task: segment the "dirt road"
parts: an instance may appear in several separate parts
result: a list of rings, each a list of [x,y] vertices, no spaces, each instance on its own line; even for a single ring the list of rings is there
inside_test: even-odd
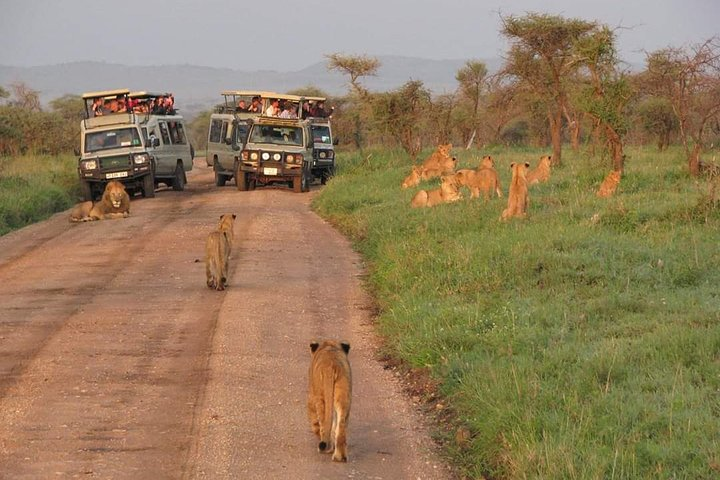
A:
[[[361,288],[362,266],[346,240],[309,210],[311,196],[273,188],[239,193],[233,186],[216,188],[211,173],[198,159],[185,192],[159,191],[154,199],[133,199],[130,218],[69,225],[66,213],[0,238],[0,479],[76,478],[391,479],[440,479],[451,478],[436,456],[422,421],[400,391],[395,379],[373,359],[376,343],[370,323],[369,302]],[[331,463],[329,455],[319,454],[305,414],[305,395],[310,340],[321,337],[343,338],[351,343],[354,390],[349,432],[349,463]],[[210,291],[204,284],[203,242],[221,214],[236,212],[236,242],[231,259],[229,288],[223,292]]]

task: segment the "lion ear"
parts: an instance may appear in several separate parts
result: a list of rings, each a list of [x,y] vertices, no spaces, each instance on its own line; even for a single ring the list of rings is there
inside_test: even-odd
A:
[[[528,162],[525,163],[526,168],[529,168],[530,167],[530,163]]]
[[[313,352],[313,353],[318,349],[319,345],[319,343],[317,342],[311,342],[310,345],[311,352]]]
[[[235,219],[236,219],[237,215],[236,217],[236,214],[232,214],[232,218]]]
[[[513,169],[515,165],[515,162],[513,162],[510,164],[510,168]]]
[[[345,342],[341,342],[341,346],[343,350],[346,354],[348,354],[350,350],[350,344]]]

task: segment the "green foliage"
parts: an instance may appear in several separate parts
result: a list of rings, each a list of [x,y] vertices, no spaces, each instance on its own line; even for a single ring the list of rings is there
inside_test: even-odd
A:
[[[375,94],[372,101],[374,118],[378,125],[383,127],[386,132],[413,158],[417,155],[421,147],[420,132],[423,120],[427,117],[431,105],[430,94],[421,81],[409,81],[396,91],[380,94]]]
[[[529,217],[525,221],[498,222],[507,200],[468,200],[427,209],[411,209],[409,204],[415,190],[400,190],[401,179],[409,172],[409,161],[399,152],[374,151],[363,155],[341,155],[339,172],[314,201],[314,208],[348,234],[367,261],[369,285],[382,309],[377,321],[390,349],[412,366],[426,368],[440,381],[450,409],[458,414],[455,423],[472,431],[468,446],[457,446],[450,437],[447,447],[469,478],[715,478],[718,474],[720,319],[720,249],[720,205],[708,185],[698,185],[682,171],[682,153],[676,147],[661,154],[640,148],[628,150],[631,160],[615,198],[599,199],[594,193],[606,172],[598,170],[595,161],[577,157],[553,172],[550,182],[531,188]],[[534,166],[545,151],[492,149],[485,151],[458,151],[460,167],[473,167],[482,154],[493,154],[505,192],[509,183],[511,161],[529,161]],[[434,188],[438,182],[426,182],[423,188]]]
[[[207,147],[207,139],[210,122],[210,118],[212,114],[212,110],[208,110],[200,113],[188,124],[190,141],[194,148],[197,155],[203,155]]]
[[[54,213],[67,209],[76,201],[78,185],[77,176],[77,159],[69,155],[61,156],[40,156],[0,157],[0,235],[24,226],[44,219]]]

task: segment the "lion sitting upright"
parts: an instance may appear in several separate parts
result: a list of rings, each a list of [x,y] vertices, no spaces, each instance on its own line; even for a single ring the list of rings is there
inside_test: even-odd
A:
[[[415,208],[420,207],[431,207],[443,203],[453,202],[459,200],[461,197],[454,175],[443,176],[441,182],[441,186],[439,189],[429,190],[421,190],[415,194],[411,201],[411,206]]]
[[[524,218],[527,214],[527,210],[529,202],[528,195],[528,188],[526,176],[527,170],[531,164],[527,163],[516,163],[511,163],[512,175],[508,198],[508,207],[503,211],[500,219],[504,221],[511,217],[517,217]]]
[[[422,177],[422,167],[414,165],[411,170],[410,174],[402,181],[401,187],[404,189],[415,186],[419,184]]]
[[[348,343],[329,340],[325,340],[321,342],[312,342],[310,346],[312,354],[311,364],[309,370],[309,383],[307,404],[308,414],[312,430],[319,438],[318,451],[323,452],[333,452],[332,461],[347,462],[347,427],[351,405],[352,383],[351,371],[348,356],[350,347]]]
[[[531,171],[527,173],[527,179],[528,185],[532,185],[538,183],[545,182],[549,180],[551,171],[551,156],[542,156],[536,168]]]
[[[449,155],[452,148],[452,144],[443,144],[438,145],[437,150],[430,155],[423,163],[422,170],[424,178],[430,178],[444,174],[449,174],[454,172],[456,166],[457,160],[456,158]]]
[[[107,183],[104,192],[100,201],[94,203],[90,201],[83,202],[76,205],[71,212],[70,221],[75,222],[122,218],[128,217],[130,209],[130,198],[123,184],[114,180]]]
[[[615,192],[619,184],[621,177],[621,171],[616,170],[612,170],[605,178],[599,188],[596,194],[599,197],[608,197],[614,195]]]

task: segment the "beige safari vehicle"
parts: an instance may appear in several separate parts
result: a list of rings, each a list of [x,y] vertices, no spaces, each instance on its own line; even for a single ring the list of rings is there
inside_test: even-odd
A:
[[[154,111],[150,108],[140,108],[170,94],[142,92],[130,92],[126,89],[84,93],[82,97],[85,101],[86,117],[81,123],[81,141],[79,155],[78,172],[82,196],[89,201],[101,195],[107,182],[114,179],[122,182],[130,192],[139,192],[146,197],[153,197],[157,183],[164,183],[176,190],[183,190],[186,182],[186,172],[192,169],[192,148],[187,137],[184,119],[174,111]]]

